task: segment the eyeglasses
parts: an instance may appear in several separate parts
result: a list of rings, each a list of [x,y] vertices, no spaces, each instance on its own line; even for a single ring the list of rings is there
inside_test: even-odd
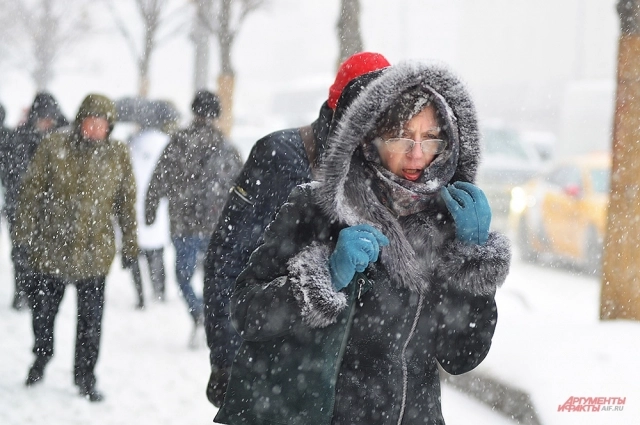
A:
[[[419,142],[406,138],[391,138],[386,140],[380,139],[383,140],[388,150],[389,151],[395,153],[408,153],[412,151],[416,143],[421,144],[422,153],[427,154],[434,155],[442,153],[445,149],[447,145],[446,141],[442,139],[426,139]]]

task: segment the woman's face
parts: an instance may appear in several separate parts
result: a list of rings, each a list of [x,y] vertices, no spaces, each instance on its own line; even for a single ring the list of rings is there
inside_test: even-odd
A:
[[[407,121],[400,137],[412,140],[416,142],[408,152],[392,152],[386,143],[381,143],[377,144],[378,150],[383,166],[396,175],[410,181],[415,181],[419,178],[423,171],[434,159],[437,154],[423,151],[421,142],[430,139],[439,139],[442,135],[437,121],[434,107],[430,105],[421,110],[420,112]],[[386,141],[391,137],[399,137],[397,136],[386,135],[381,138]]]

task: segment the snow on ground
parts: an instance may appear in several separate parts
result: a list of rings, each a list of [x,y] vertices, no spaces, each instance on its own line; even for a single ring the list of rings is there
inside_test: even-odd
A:
[[[202,349],[187,349],[191,326],[191,320],[173,277],[172,249],[167,250],[167,299],[164,303],[148,301],[145,311],[135,310],[136,294],[129,273],[122,270],[116,260],[107,279],[106,300],[101,351],[96,371],[99,389],[106,395],[103,403],[91,403],[77,395],[72,376],[75,333],[75,287],[67,288],[56,323],[55,334],[55,355],[47,368],[42,383],[28,389],[23,384],[33,358],[31,348],[33,339],[29,311],[16,312],[9,308],[13,291],[13,280],[9,256],[10,248],[5,227],[0,228],[0,305],[0,425],[46,424],[51,425],[153,425],[174,424],[197,425],[211,424],[217,410],[205,398],[205,389],[209,374],[208,351],[203,341]],[[443,391],[443,405],[448,425],[468,424],[471,417],[475,425],[508,425],[510,421],[483,405],[446,387]],[[195,278],[202,282],[201,272]],[[144,286],[149,294],[151,286]]]
[[[9,308],[13,284],[6,227],[2,226],[0,235],[0,341],[0,425],[42,424],[55,425],[211,424],[217,410],[206,401],[204,390],[208,377],[208,351],[205,346],[194,350],[186,348],[192,324],[173,278],[172,251],[167,251],[168,293],[165,303],[147,301],[147,310],[135,311],[135,292],[130,276],[115,262],[107,281],[107,297],[103,327],[102,349],[97,368],[98,386],[106,395],[104,403],[91,403],[77,395],[72,376],[75,332],[75,287],[68,287],[56,324],[56,354],[47,369],[43,383],[28,389],[23,384],[33,357],[31,353],[32,337],[29,311],[15,312]],[[530,393],[539,418],[544,425],[599,424],[637,425],[640,415],[640,368],[636,365],[640,335],[640,323],[622,321],[600,322],[598,318],[599,284],[596,279],[561,270],[521,264],[516,258],[506,284],[498,293],[499,320],[491,352],[477,371]],[[443,412],[448,425],[506,425],[514,422],[488,407],[446,386],[443,390]],[[558,406],[565,403],[569,397],[627,397],[623,411],[599,412],[557,412]]]
[[[524,390],[530,394],[539,418],[544,425],[601,424],[631,425],[640,423],[640,368],[638,364],[640,333],[640,323],[629,321],[599,321],[600,280],[566,270],[520,263],[516,254],[510,275],[497,296],[499,319],[491,351],[477,371]],[[578,412],[558,412],[558,406],[562,405],[571,397],[627,397],[622,411]]]
[[[33,341],[29,311],[16,312],[9,308],[13,291],[6,227],[3,226],[0,247],[0,273],[3,282],[0,291],[0,424],[9,425],[36,424],[63,425],[194,424],[211,424],[216,410],[206,399],[204,390],[208,379],[208,351],[203,341],[202,348],[192,350],[187,348],[192,323],[185,304],[178,294],[175,280],[169,278],[167,300],[163,303],[147,300],[147,310],[141,311],[135,310],[136,296],[130,274],[121,269],[118,262],[114,262],[107,284],[101,351],[96,371],[99,389],[104,392],[106,399],[101,403],[91,403],[78,396],[73,381],[73,353],[75,341],[75,289],[72,285],[67,288],[56,323],[55,334],[55,355],[46,370],[43,382],[31,388],[24,387],[27,371],[33,359],[31,349]],[[168,273],[173,273],[170,261],[167,261]],[[146,289],[150,294],[150,285]]]

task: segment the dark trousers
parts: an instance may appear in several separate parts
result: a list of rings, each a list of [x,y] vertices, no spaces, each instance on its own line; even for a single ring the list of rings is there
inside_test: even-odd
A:
[[[31,279],[32,275],[31,270],[25,260],[28,254],[19,252],[21,249],[14,244],[11,255],[13,264],[15,288],[14,291],[14,306],[19,308],[19,304],[26,302],[30,305],[32,304],[33,286]]]
[[[164,262],[164,248],[158,249],[142,249],[141,252],[146,260],[153,289],[155,295],[160,298],[164,298],[166,276]]]
[[[11,258],[13,263],[15,288],[14,291],[14,299],[13,304],[14,308],[21,308],[23,303],[27,303],[30,307],[33,302],[33,285],[32,272],[27,260],[28,254],[24,248],[16,245],[12,238],[15,222],[15,218],[13,214],[7,214],[12,244]]]
[[[141,257],[144,257],[146,261],[154,295],[158,299],[164,299],[165,291],[165,284],[166,276],[164,264],[164,252],[163,247],[159,249],[147,250],[141,250]],[[132,267],[132,271],[134,283],[138,296],[140,305],[144,304],[144,299],[142,283],[142,277],[139,262],[135,262]]]
[[[74,282],[77,290],[77,320],[74,368],[75,384],[80,385],[88,385],[92,387],[95,383],[94,371],[99,353],[101,333],[101,326],[105,296],[105,276],[98,276]],[[34,275],[37,288],[35,292],[33,308],[33,329],[35,342],[33,352],[37,356],[52,357],[54,353],[54,324],[66,287],[70,282],[60,277],[39,273]]]

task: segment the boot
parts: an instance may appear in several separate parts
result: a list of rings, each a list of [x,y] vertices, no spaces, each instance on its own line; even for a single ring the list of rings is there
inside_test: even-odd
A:
[[[15,310],[19,311],[26,307],[27,305],[26,296],[19,292],[15,292],[13,300],[11,307]]]
[[[86,398],[90,401],[93,402],[99,402],[104,400],[104,397],[102,393],[95,388],[95,386],[91,387],[84,387],[80,387],[79,395]]]
[[[96,389],[95,384],[95,379],[91,379],[84,377],[80,377],[76,375],[75,382],[79,389],[79,395],[86,398],[92,402],[99,402],[104,399],[104,395],[100,391]]]
[[[188,347],[191,349],[198,349],[204,347],[206,340],[205,332],[204,327],[204,317],[201,311],[200,313],[196,313],[193,317],[194,325],[192,332],[189,339]]]
[[[38,356],[31,367],[29,371],[27,379],[25,383],[26,386],[32,386],[42,380],[44,374],[44,370],[46,366],[50,359],[50,357]]]
[[[145,303],[143,298],[141,297],[138,302],[135,308],[138,310],[144,310],[145,308]]]

